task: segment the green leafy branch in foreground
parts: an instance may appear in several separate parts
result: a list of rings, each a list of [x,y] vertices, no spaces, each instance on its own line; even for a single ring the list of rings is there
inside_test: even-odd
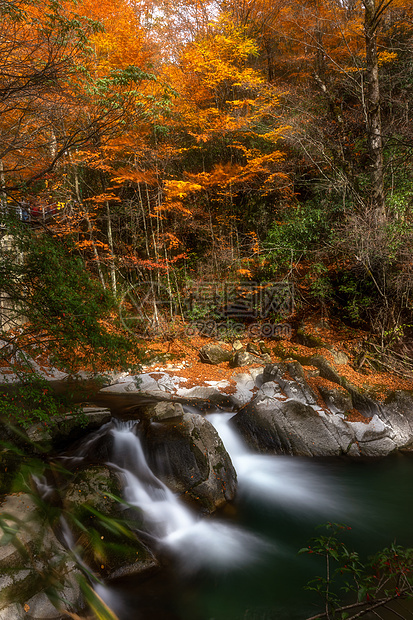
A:
[[[73,403],[70,394],[59,394],[55,392],[49,382],[37,373],[22,372],[18,374],[20,381],[16,385],[6,384],[0,385],[0,423],[5,423],[26,429],[33,424],[40,424],[47,428],[58,424],[64,426],[67,416],[77,415],[78,424],[82,426],[86,423],[86,419],[81,408]]]
[[[137,342],[122,332],[117,312],[117,302],[110,292],[102,287],[101,283],[86,271],[84,263],[70,239],[62,239],[48,232],[39,233],[11,220],[5,222],[9,233],[0,249],[0,291],[7,301],[9,308],[5,316],[5,325],[0,328],[0,356],[10,363],[24,352],[30,354],[49,353],[51,363],[57,363],[68,370],[81,366],[85,361],[94,366],[102,363],[111,368],[124,368],[128,366],[128,355],[132,350],[137,354]]]
[[[70,472],[57,463],[44,463],[40,458],[34,458],[23,451],[15,448],[21,467],[14,477],[13,495],[8,498],[20,497],[21,507],[17,510],[6,503],[0,508],[0,549],[9,547],[5,562],[3,557],[1,571],[10,578],[1,593],[0,604],[1,609],[17,602],[23,603],[42,590],[58,611],[74,620],[87,620],[92,612],[94,620],[118,620],[116,615],[101,598],[94,587],[102,582],[97,572],[82,559],[87,548],[88,557],[97,556],[99,563],[105,562],[115,547],[118,554],[136,554],[136,550],[131,549],[137,538],[125,525],[122,519],[104,514],[87,503],[80,505],[84,514],[93,514],[93,527],[88,520],[87,526],[59,501],[57,488],[53,499],[43,499],[39,494],[33,476],[38,480],[54,479],[62,483],[71,477]],[[82,546],[77,540],[72,548],[67,548],[55,534],[62,529],[62,518],[71,530],[83,533]],[[83,607],[80,615],[73,610],[73,602],[67,599],[68,590],[76,590],[76,581],[84,598],[76,603]],[[23,584],[19,578],[22,570],[29,573]],[[122,502],[118,496],[110,495],[114,502]],[[110,539],[107,545],[102,543],[103,537]],[[6,444],[0,440],[0,451]],[[10,547],[14,547],[15,553],[10,553]]]
[[[306,620],[315,620],[321,618],[346,620],[353,620],[369,613],[379,617],[378,609],[390,609],[395,616],[402,616],[388,606],[393,600],[413,598],[413,549],[400,547],[394,543],[370,557],[364,563],[358,552],[350,550],[339,538],[349,527],[334,522],[319,527],[325,528],[326,533],[313,538],[307,547],[300,549],[299,553],[313,554],[325,558],[325,574],[309,581],[306,588],[319,594],[323,598],[325,610]]]

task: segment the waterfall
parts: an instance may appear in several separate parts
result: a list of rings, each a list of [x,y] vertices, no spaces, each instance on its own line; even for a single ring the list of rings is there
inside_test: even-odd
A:
[[[325,472],[319,473],[317,464],[297,457],[264,455],[253,453],[246,447],[236,430],[230,425],[230,419],[236,414],[217,412],[208,414],[207,418],[218,432],[237,472],[238,484],[238,494],[249,497],[256,502],[271,504],[288,511],[295,512],[299,509],[309,511],[320,514],[341,516],[344,491],[337,493],[337,481],[331,482]]]
[[[114,437],[113,464],[122,472],[124,480],[124,495],[127,502],[138,510],[144,528],[150,536],[154,538],[161,549],[172,554],[177,559],[181,569],[188,573],[202,568],[221,569],[225,570],[243,566],[259,559],[265,550],[265,542],[243,529],[216,519],[202,519],[188,507],[160,480],[154,475],[147,463],[139,437],[134,432],[134,422],[117,422],[111,432]]]

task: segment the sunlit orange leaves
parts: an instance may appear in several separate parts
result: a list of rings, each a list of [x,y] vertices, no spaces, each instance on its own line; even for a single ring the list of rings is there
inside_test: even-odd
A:
[[[152,58],[151,46],[148,39],[147,33],[140,22],[139,7],[124,0],[102,0],[98,2],[94,0],[82,0],[82,9],[85,14],[95,20],[99,21],[103,27],[103,31],[95,34],[91,40],[98,61],[97,74],[102,75],[115,68],[122,69],[132,65],[142,67],[146,66]]]

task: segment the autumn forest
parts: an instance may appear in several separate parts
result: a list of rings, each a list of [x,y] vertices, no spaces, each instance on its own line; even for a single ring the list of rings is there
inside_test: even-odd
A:
[[[413,452],[413,0],[0,0],[0,599],[0,618],[91,618],[102,620],[307,618],[412,617],[413,557],[411,534]],[[324,520],[326,534],[315,529]]]
[[[369,330],[383,348],[411,329],[412,291],[412,162],[413,8],[410,0],[176,0],[64,0],[1,0],[0,50],[0,189],[5,232],[17,226],[34,255],[19,280],[11,276],[19,261],[2,267],[2,287],[9,296],[32,297],[32,319],[57,330],[53,295],[21,286],[25,276],[32,286],[40,263],[48,255],[49,281],[56,283],[62,268],[67,284],[79,265],[86,266],[89,284],[78,272],[79,297],[69,303],[102,302],[101,286],[118,304],[128,290],[138,287],[149,305],[162,292],[163,307],[157,310],[156,321],[179,316],[191,282],[283,282],[295,287],[295,308],[302,312],[317,310]],[[47,296],[49,313],[38,309]],[[192,319],[203,310],[191,304]],[[85,322],[84,315],[76,324],[77,335]],[[64,266],[68,255],[77,267]]]

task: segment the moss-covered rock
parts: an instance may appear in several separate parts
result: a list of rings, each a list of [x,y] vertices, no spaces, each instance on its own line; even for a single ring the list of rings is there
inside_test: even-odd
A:
[[[320,348],[325,346],[322,339],[310,333],[307,333],[304,328],[299,328],[296,333],[295,340],[297,343],[308,348]]]

